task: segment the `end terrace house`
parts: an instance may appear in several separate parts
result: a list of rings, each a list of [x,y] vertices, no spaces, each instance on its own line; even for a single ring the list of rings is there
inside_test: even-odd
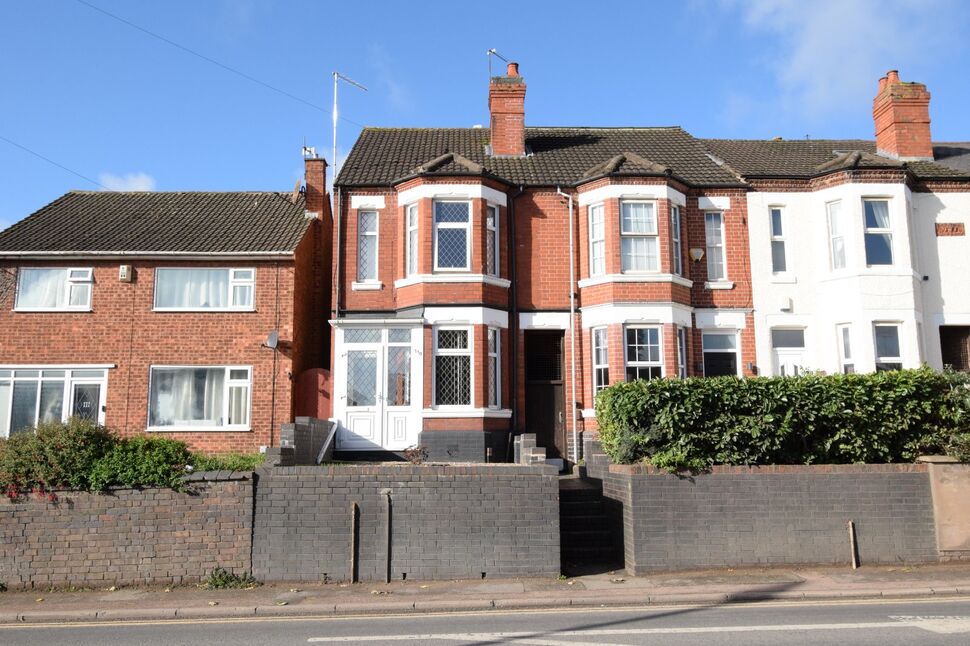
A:
[[[328,362],[325,317],[329,296],[330,210],[324,180],[326,165],[322,159],[306,159],[306,189],[292,192],[69,192],[0,234],[0,433],[3,437],[31,429],[36,423],[78,416],[95,420],[124,434],[147,432],[185,440],[192,448],[211,452],[252,451],[279,443],[278,427],[299,415],[324,415],[321,370]]]

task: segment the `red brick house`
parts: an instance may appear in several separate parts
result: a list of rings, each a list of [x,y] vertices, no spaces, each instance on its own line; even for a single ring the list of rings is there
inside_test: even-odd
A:
[[[80,414],[126,434],[146,431],[184,440],[195,448],[212,452],[253,451],[279,443],[279,426],[297,415],[327,416],[316,388],[319,372],[328,365],[329,342],[325,314],[329,306],[330,211],[323,159],[306,159],[306,189],[292,194],[272,192],[70,192],[0,234],[0,412],[0,437],[28,429],[36,423]]]

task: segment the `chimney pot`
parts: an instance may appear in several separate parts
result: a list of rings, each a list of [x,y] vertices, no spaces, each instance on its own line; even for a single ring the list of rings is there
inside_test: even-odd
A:
[[[897,70],[891,70],[887,72],[888,84],[892,85],[900,83],[898,72]]]
[[[882,93],[886,89],[888,82],[887,76],[884,76],[879,79],[878,93]]]
[[[507,66],[507,76],[515,77],[519,76],[518,66],[518,62],[509,62]]]

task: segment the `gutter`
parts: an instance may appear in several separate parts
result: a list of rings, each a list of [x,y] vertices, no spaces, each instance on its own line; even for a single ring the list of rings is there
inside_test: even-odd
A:
[[[0,258],[59,259],[88,259],[94,257],[107,260],[114,259],[168,259],[205,260],[214,258],[237,259],[272,259],[293,258],[295,251],[241,252],[188,252],[122,251],[4,251],[0,253]]]
[[[571,396],[570,419],[573,442],[573,464],[578,463],[579,453],[576,407],[577,402],[576,383],[576,350],[575,329],[576,325],[575,316],[576,307],[575,302],[576,288],[575,271],[574,232],[573,197],[563,192],[560,187],[556,187],[556,193],[568,200],[569,232],[569,265],[570,269],[569,290],[570,316],[570,352]]]

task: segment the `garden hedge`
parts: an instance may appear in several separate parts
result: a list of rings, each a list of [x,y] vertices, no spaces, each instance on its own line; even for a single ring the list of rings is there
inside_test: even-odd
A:
[[[713,465],[816,464],[912,462],[921,454],[950,452],[966,460],[970,427],[970,387],[967,375],[950,372],[942,373],[926,368],[865,374],[787,377],[658,379],[614,384],[600,393],[595,403],[602,447],[616,464],[646,461],[665,469],[703,469]]]

